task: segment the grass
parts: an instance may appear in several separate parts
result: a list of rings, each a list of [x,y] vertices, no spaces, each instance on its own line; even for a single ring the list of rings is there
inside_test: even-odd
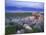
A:
[[[31,13],[6,13],[5,15],[6,17],[13,16],[18,16],[22,17],[31,16],[33,14]]]
[[[15,34],[16,32],[16,27],[14,26],[12,27],[7,27],[5,30],[5,34],[7,35],[11,34]],[[36,33],[40,31],[39,30],[35,28],[31,28],[33,29],[31,33],[35,33],[36,31]]]
[[[14,33],[12,34],[16,33],[16,27],[9,27],[5,28],[5,35],[11,34]]]
[[[5,35],[14,34],[16,34],[16,31],[19,29],[23,29],[23,27],[18,25],[14,25],[16,26],[11,26],[10,28],[10,26],[5,28]]]

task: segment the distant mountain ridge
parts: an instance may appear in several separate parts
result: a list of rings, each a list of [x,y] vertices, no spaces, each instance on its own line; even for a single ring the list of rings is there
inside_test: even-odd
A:
[[[20,10],[25,11],[44,11],[44,9],[36,8],[24,7],[19,7],[21,8],[17,7],[9,6],[4,8],[7,10],[5,11],[9,10],[10,11],[15,11],[19,10],[22,11]]]

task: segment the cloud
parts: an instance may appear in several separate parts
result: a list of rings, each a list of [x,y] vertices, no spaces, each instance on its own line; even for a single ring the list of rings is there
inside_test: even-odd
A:
[[[21,12],[35,12],[33,11],[38,12],[43,12],[44,10],[44,3],[42,2],[34,2],[26,1],[22,1],[10,0],[6,0],[6,12],[10,13]]]
[[[14,0],[6,0],[6,6],[11,6],[22,7],[27,7],[38,8],[43,8],[44,7],[44,3],[40,2],[24,2],[26,1],[22,2],[18,2]]]

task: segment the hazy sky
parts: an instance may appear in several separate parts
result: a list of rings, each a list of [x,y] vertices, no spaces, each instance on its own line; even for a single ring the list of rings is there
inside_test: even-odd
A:
[[[22,2],[24,1],[19,2],[21,1],[10,0],[6,0],[6,5],[5,9],[6,7],[6,12],[10,12],[14,11],[12,12],[21,11],[43,11],[44,7],[43,9],[44,6],[44,3],[40,2],[24,2],[26,1]]]

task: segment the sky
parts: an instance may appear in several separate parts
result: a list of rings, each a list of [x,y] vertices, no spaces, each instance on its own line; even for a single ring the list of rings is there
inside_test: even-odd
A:
[[[42,2],[36,2],[24,1],[20,1],[10,0],[6,0],[5,7],[6,13],[10,13],[23,12],[43,12],[44,10],[44,3]]]

